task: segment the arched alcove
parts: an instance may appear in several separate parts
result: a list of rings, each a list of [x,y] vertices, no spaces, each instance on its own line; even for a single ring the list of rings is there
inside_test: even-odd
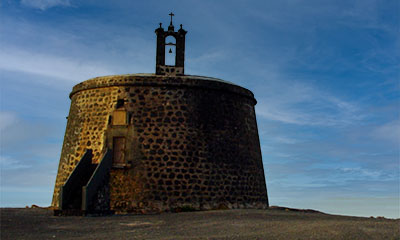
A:
[[[175,37],[171,36],[167,36],[165,39],[165,65],[174,66],[176,65],[176,41]]]

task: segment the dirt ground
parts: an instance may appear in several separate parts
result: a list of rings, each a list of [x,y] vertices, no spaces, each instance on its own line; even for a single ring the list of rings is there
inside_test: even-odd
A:
[[[1,216],[1,240],[14,239],[139,239],[286,239],[400,239],[400,219],[395,220],[379,218],[365,218],[331,215],[315,212],[309,212],[280,209],[256,210],[228,210],[174,213],[166,213],[154,215],[119,215],[96,217],[54,217],[51,210],[38,208],[1,208],[0,212]]]

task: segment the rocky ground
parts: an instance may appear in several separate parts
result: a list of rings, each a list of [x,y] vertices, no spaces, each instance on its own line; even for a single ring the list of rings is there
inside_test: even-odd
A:
[[[168,213],[153,215],[118,215],[98,217],[54,217],[50,209],[36,208],[1,208],[0,212],[1,216],[1,240],[14,239],[286,239],[400,239],[400,219],[395,220],[380,218],[366,218],[330,215],[312,211],[301,211],[293,209],[275,208],[264,210],[227,210],[192,212]]]

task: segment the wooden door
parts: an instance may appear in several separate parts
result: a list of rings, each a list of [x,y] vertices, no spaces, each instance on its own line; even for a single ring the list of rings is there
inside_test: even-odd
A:
[[[116,165],[121,165],[125,164],[125,137],[114,137],[113,140],[113,164]]]

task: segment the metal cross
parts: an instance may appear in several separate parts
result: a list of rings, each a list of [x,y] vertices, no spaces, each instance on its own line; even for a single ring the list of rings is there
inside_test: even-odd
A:
[[[171,16],[171,20],[170,25],[172,25],[172,17],[175,15],[171,12],[169,15]]]

